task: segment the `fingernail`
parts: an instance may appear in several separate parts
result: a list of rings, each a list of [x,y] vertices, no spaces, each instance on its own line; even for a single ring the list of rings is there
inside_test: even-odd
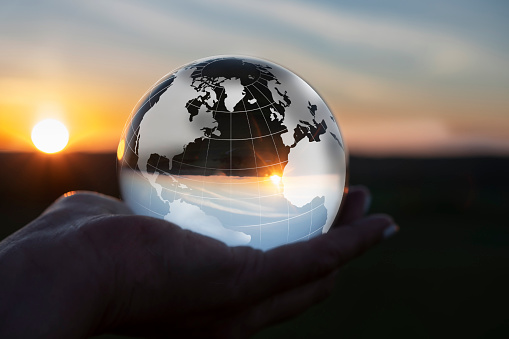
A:
[[[391,225],[383,231],[383,238],[386,239],[390,238],[391,237],[399,231],[399,226],[398,226],[394,224]]]
[[[371,205],[372,198],[370,193],[369,195],[369,192],[365,199],[364,204],[364,206],[363,211],[365,215],[368,212]]]

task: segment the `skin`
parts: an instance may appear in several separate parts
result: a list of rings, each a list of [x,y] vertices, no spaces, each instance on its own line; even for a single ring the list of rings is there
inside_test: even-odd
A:
[[[264,252],[247,247],[229,247],[218,241],[180,228],[166,221],[132,214],[121,201],[97,193],[83,192],[68,194],[55,202],[38,218],[0,243],[0,338],[82,338],[107,332],[126,334],[133,336],[233,338],[246,337],[266,327],[297,315],[331,294],[338,269],[376,244],[397,228],[388,215],[363,216],[370,193],[364,187],[353,187],[350,191],[337,224],[328,233],[307,241],[283,246]]]

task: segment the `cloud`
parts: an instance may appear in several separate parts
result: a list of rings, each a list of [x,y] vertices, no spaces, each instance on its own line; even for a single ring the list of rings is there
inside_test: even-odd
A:
[[[381,119],[372,119],[369,124],[362,120],[354,120],[349,122],[344,130],[346,144],[354,154],[368,156],[407,156],[411,157],[428,156],[475,155],[506,155],[508,150],[507,145],[507,137],[494,137],[485,131],[478,133],[460,133],[447,123],[440,119],[428,117],[399,119],[385,117]]]
[[[334,109],[340,122],[360,114],[365,118],[383,116],[389,119],[429,117],[448,124],[453,120],[460,121],[473,130],[478,124],[472,118],[481,115],[487,122],[487,128],[498,128],[499,123],[492,121],[495,115],[504,115],[509,102],[506,94],[509,72],[508,44],[503,39],[504,23],[501,8],[456,2],[445,5],[441,2],[402,5],[399,1],[391,4],[391,9],[380,10],[381,5],[348,5],[338,2],[275,0],[271,1],[203,0],[146,2],[135,0],[125,0],[72,2],[56,0],[35,6],[26,6],[12,3],[1,5],[0,40],[4,53],[0,53],[0,65],[4,72],[0,79],[0,87],[7,89],[0,99],[1,115],[16,111],[17,116],[31,117],[39,101],[65,101],[66,109],[73,112],[72,124],[84,135],[83,129],[94,130],[94,137],[100,137],[102,147],[115,148],[112,136],[124,123],[124,112],[130,111],[138,96],[163,74],[187,62],[214,54],[246,54],[266,58],[293,70],[316,88]],[[87,120],[102,121],[103,130],[82,122]],[[23,118],[8,128],[23,128]],[[104,116],[116,117],[106,126]],[[90,145],[79,142],[81,148],[87,149]],[[405,16],[405,11],[414,13],[412,17]],[[420,8],[428,12],[423,15],[418,13]]]
[[[170,203],[170,212],[163,218],[174,223],[184,229],[186,229],[220,240],[231,246],[247,245],[251,240],[251,236],[239,231],[230,230],[225,228],[217,218],[206,214],[197,206],[189,204],[179,200],[177,200]]]
[[[414,24],[395,18],[376,16],[365,14],[356,14],[339,9],[333,10],[311,3],[292,1],[271,1],[241,2],[234,0],[216,0],[215,5],[219,4],[233,12],[243,15],[247,13],[253,18],[261,18],[260,21],[291,27],[295,34],[305,33],[331,44],[345,44],[385,51],[398,55],[406,55],[421,63],[428,70],[438,74],[453,73],[475,70],[479,67],[478,61],[486,62],[481,67],[495,67],[502,66],[503,58],[487,53],[473,42],[468,41],[446,31],[427,26]]]

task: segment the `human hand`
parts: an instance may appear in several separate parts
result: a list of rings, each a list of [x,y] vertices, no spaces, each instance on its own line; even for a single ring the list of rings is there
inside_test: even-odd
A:
[[[397,230],[390,217],[383,215],[363,217],[368,194],[366,188],[351,188],[338,222],[328,233],[307,241],[286,245],[264,252],[248,247],[229,247],[219,241],[180,228],[164,220],[132,215],[127,207],[116,199],[93,193],[78,193],[59,199],[38,218],[0,244],[0,337],[84,337],[110,332],[144,336],[209,337],[246,337],[270,325],[296,315],[328,296],[334,285],[334,277],[340,267]]]

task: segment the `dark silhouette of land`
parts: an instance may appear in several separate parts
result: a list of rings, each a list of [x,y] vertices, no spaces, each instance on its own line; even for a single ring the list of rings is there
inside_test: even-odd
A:
[[[327,338],[331,337],[354,338],[394,337],[399,338],[505,338],[509,332],[509,225],[506,210],[509,206],[509,158],[392,159],[352,157],[350,163],[350,184],[366,184],[373,191],[372,213],[384,212],[393,215],[401,230],[399,234],[359,259],[349,264],[342,270],[333,296],[294,320],[263,331],[255,338]],[[0,239],[4,238],[36,217],[55,199],[69,190],[93,190],[115,196],[119,195],[116,173],[116,159],[114,154],[58,154],[52,156],[28,153],[0,153]]]

